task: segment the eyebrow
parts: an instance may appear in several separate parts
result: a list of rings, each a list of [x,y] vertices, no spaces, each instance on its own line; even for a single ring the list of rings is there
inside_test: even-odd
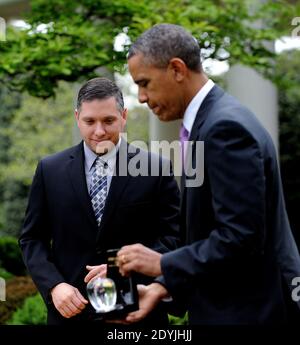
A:
[[[115,118],[119,115],[113,114],[105,114],[103,117],[104,120],[110,118]],[[86,120],[95,120],[95,117],[91,115],[86,115],[81,117],[83,118],[81,119]]]
[[[149,79],[147,78],[140,78],[142,79],[137,79],[133,81],[138,85],[144,82],[149,82]]]

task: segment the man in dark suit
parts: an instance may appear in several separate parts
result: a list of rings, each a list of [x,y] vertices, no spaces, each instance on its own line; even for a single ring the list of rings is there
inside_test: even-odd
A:
[[[161,170],[168,168],[167,162],[160,157],[127,144],[120,136],[126,123],[127,111],[124,106],[122,93],[112,81],[104,78],[95,78],[83,85],[79,92],[76,113],[76,119],[83,141],[78,145],[43,159],[39,163],[33,181],[24,223],[20,238],[20,243],[25,263],[48,308],[48,324],[60,324],[91,321],[91,308],[86,298],[86,286],[84,279],[87,273],[86,266],[104,263],[106,250],[138,242],[162,254],[177,247],[179,216],[179,190],[172,174]],[[167,323],[167,314],[158,307],[148,319],[149,323]],[[150,163],[155,164],[159,170],[157,176],[150,176]],[[141,277],[141,283],[149,282],[149,278]]]
[[[142,272],[151,276],[163,275],[156,282],[141,289],[141,310],[128,315],[126,321],[133,322],[142,319],[160,299],[170,294],[177,302],[185,304],[189,312],[189,323],[194,324],[259,324],[284,322],[286,318],[283,284],[293,291],[293,278],[300,275],[300,264],[299,255],[290,228],[286,212],[275,148],[269,135],[254,115],[234,98],[227,94],[204,74],[200,61],[200,49],[195,39],[180,26],[161,23],[144,32],[131,47],[128,56],[129,71],[139,90],[139,101],[147,104],[161,121],[183,120],[181,132],[183,140],[187,138],[190,144],[185,155],[185,172],[190,172],[190,162],[196,167],[197,149],[196,142],[204,142],[204,180],[202,184],[193,183],[191,176],[182,175],[181,225],[186,241],[186,245],[174,251],[164,254],[155,253],[140,245],[125,246],[118,253],[121,264],[120,270],[124,274],[133,271]],[[295,304],[288,293],[289,300]]]

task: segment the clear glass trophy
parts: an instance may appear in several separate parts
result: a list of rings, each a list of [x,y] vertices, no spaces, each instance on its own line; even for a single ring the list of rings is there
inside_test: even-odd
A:
[[[110,311],[115,309],[116,302],[117,298],[117,294],[116,287],[114,281],[108,278],[103,278],[97,277],[89,282],[87,285],[87,294],[90,301],[93,307],[97,313],[106,313]]]
[[[122,318],[130,312],[138,309],[138,295],[135,280],[133,274],[129,277],[123,277],[119,272],[119,268],[117,264],[117,256],[118,249],[112,249],[106,251],[107,274],[107,278],[96,278],[90,281],[87,285],[87,294],[90,301],[97,314],[101,314],[103,318],[111,319],[116,318],[114,319]]]

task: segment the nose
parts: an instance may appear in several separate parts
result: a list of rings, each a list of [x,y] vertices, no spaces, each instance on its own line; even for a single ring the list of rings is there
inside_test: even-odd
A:
[[[104,135],[105,133],[105,131],[101,123],[97,123],[95,128],[95,132],[94,132],[96,136],[100,137]]]
[[[148,98],[147,94],[145,90],[143,88],[139,87],[138,92],[138,99],[140,103],[144,103],[147,102]]]

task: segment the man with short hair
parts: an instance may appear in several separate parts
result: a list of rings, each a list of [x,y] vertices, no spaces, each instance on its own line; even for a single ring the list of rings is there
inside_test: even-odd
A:
[[[94,78],[83,85],[79,92],[75,116],[83,141],[78,145],[45,158],[39,162],[33,181],[24,223],[20,238],[20,243],[25,263],[48,308],[48,324],[84,323],[91,321],[94,315],[87,300],[84,278],[94,265],[105,263],[105,253],[107,249],[119,248],[124,245],[138,242],[158,252],[163,253],[176,248],[178,238],[179,192],[172,173],[161,173],[167,162],[160,157],[127,144],[120,136],[126,123],[127,114],[120,89],[110,79]],[[145,322],[167,324],[167,314],[159,306]],[[150,176],[150,162],[161,168],[156,176]],[[146,164],[147,171],[137,172],[137,166],[141,160]],[[141,275],[136,282],[147,284],[153,280]]]
[[[191,147],[187,151],[184,163],[192,162],[192,166],[196,165],[196,141],[204,141],[204,181],[201,186],[189,185],[187,176],[182,176],[181,224],[187,245],[168,253],[158,254],[140,245],[124,246],[117,255],[120,259],[120,272],[125,275],[132,271],[141,272],[153,277],[161,275],[155,283],[140,289],[140,301],[141,309],[128,315],[125,321],[134,322],[143,318],[162,298],[171,295],[175,302],[185,304],[189,313],[189,324],[259,324],[285,322],[286,314],[282,281],[292,290],[292,281],[295,276],[300,276],[300,259],[290,228],[286,212],[275,148],[269,135],[252,113],[210,80],[202,70],[200,59],[200,48],[195,38],[180,26],[169,24],[158,24],[144,32],[131,46],[128,56],[129,71],[138,88],[138,98],[141,103],[146,103],[156,116],[163,121],[182,119],[181,139],[190,141]]]

